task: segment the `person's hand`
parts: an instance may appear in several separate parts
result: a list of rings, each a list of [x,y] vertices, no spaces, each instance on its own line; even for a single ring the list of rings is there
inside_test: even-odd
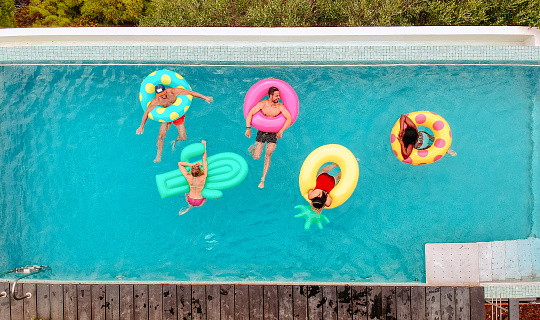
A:
[[[203,140],[201,142],[206,148],[206,142],[207,141]]]
[[[136,130],[136,134],[138,135],[143,134],[144,128],[145,127],[140,127]]]
[[[281,139],[282,137],[283,132],[279,131],[281,132],[278,132],[276,136],[277,136],[278,139]]]
[[[205,95],[204,100],[208,103],[209,103],[213,101],[213,97],[206,97]]]
[[[251,137],[251,128],[246,128],[246,131],[245,136],[249,138]]]

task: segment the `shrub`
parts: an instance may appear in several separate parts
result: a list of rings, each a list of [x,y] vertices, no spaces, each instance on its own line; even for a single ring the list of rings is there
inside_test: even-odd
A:
[[[251,26],[271,27],[290,26],[309,26],[313,19],[312,12],[312,8],[308,0],[290,0],[284,1],[280,0],[254,1],[248,8],[245,16],[240,19],[242,25]]]
[[[153,0],[149,6],[147,14],[140,19],[139,24],[142,26],[228,26],[232,23],[228,10],[229,0]]]
[[[13,27],[15,23],[14,12],[15,12],[15,8],[14,1],[12,0],[0,0],[0,27]]]
[[[82,7],[80,9],[81,15],[81,19],[92,24],[107,25],[132,24],[136,24],[143,12],[144,4],[143,0],[84,0]]]

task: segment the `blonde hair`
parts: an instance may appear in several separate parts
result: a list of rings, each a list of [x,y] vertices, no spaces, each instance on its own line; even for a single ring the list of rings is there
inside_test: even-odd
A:
[[[198,162],[191,166],[191,175],[194,177],[198,177],[202,175],[203,173],[203,171],[201,167],[201,163],[199,162]],[[194,172],[194,168],[197,168],[197,172],[195,175]]]

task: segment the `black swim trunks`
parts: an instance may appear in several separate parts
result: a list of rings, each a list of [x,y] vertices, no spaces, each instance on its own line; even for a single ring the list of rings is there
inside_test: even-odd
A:
[[[277,133],[273,132],[268,132],[258,131],[257,134],[256,138],[256,142],[266,143],[266,142],[270,143],[274,143],[277,144]]]

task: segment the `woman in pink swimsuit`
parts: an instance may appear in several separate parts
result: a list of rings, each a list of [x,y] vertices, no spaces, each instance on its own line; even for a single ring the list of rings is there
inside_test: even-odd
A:
[[[311,202],[312,206],[312,210],[319,215],[324,207],[328,207],[332,204],[332,199],[329,195],[330,191],[336,186],[339,181],[341,177],[341,171],[335,176],[333,176],[328,173],[339,165],[335,164],[328,165],[322,168],[317,175],[316,184],[315,188],[308,191],[308,198]]]
[[[185,194],[189,207],[184,210],[179,212],[179,216],[184,214],[194,207],[200,207],[206,202],[206,198],[202,197],[202,191],[204,187],[206,181],[208,169],[207,162],[206,141],[203,140],[202,143],[205,147],[205,150],[203,154],[203,158],[202,169],[201,168],[201,163],[199,162],[193,164],[185,162],[179,162],[178,165],[180,170],[186,179],[190,187],[190,192]],[[189,173],[186,168],[186,167],[192,167]]]

